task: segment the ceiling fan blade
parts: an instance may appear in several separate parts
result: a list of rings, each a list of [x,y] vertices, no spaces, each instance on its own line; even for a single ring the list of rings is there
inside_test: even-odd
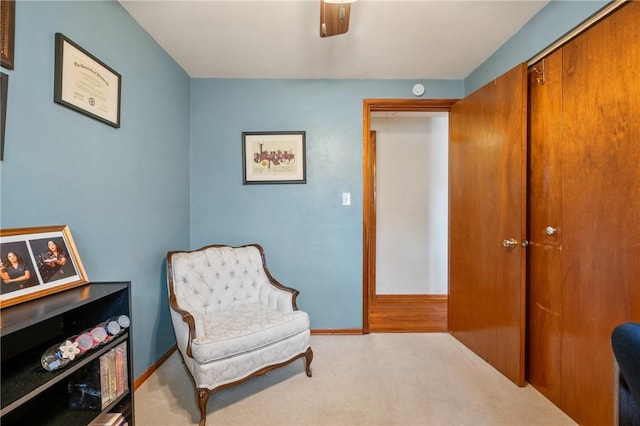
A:
[[[327,3],[323,0],[320,0],[320,35],[322,38],[332,36],[343,34],[347,32],[349,28],[349,23],[351,4],[349,3]]]

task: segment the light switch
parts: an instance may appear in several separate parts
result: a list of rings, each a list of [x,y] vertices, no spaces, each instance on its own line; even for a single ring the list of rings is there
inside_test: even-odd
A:
[[[343,193],[342,194],[342,205],[344,206],[348,206],[351,204],[350,199],[350,194],[349,192],[345,192]]]

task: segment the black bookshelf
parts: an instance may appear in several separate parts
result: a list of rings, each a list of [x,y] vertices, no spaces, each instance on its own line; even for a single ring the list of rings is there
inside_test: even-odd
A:
[[[133,369],[130,328],[108,343],[88,352],[65,367],[52,372],[45,370],[41,364],[41,355],[51,346],[91,328],[111,317],[124,314],[131,318],[130,282],[94,282],[86,285],[36,299],[0,310],[0,327],[2,363],[0,374],[1,392],[0,424],[4,426],[19,425],[88,425],[103,412],[121,412],[130,426],[134,426]],[[81,410],[69,408],[69,378],[75,373],[99,362],[100,357],[125,341],[126,351],[127,390],[103,410]]]

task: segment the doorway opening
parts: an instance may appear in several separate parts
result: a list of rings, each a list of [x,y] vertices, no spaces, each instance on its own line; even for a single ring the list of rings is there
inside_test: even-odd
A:
[[[376,332],[434,332],[447,330],[447,294],[417,294],[410,290],[401,290],[392,295],[388,289],[377,288],[377,239],[380,230],[377,227],[378,220],[376,184],[376,148],[375,115],[391,113],[447,112],[457,99],[434,100],[412,99],[365,99],[363,103],[364,142],[363,157],[363,326],[363,333]],[[381,274],[380,279],[385,280]]]

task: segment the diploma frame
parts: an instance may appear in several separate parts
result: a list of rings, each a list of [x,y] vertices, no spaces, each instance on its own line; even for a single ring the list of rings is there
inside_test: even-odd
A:
[[[6,115],[8,91],[8,81],[9,77],[7,74],[0,72],[0,104],[1,102],[0,111],[0,161],[4,160],[5,131],[6,127]]]
[[[58,103],[116,128],[120,128],[120,109],[121,75],[61,33],[55,33],[55,68],[54,91],[54,102]]]
[[[0,285],[2,289],[0,296],[0,309],[44,296],[73,288],[90,282],[81,261],[70,231],[67,225],[50,226],[26,228],[0,229],[0,273]],[[51,242],[56,244],[60,252],[65,253],[60,257],[54,257],[48,251]],[[11,269],[10,252],[15,256],[19,267]],[[6,279],[20,273],[25,273],[25,279]],[[66,262],[56,263],[51,260],[59,260],[66,257]],[[28,277],[25,271],[29,271]]]

